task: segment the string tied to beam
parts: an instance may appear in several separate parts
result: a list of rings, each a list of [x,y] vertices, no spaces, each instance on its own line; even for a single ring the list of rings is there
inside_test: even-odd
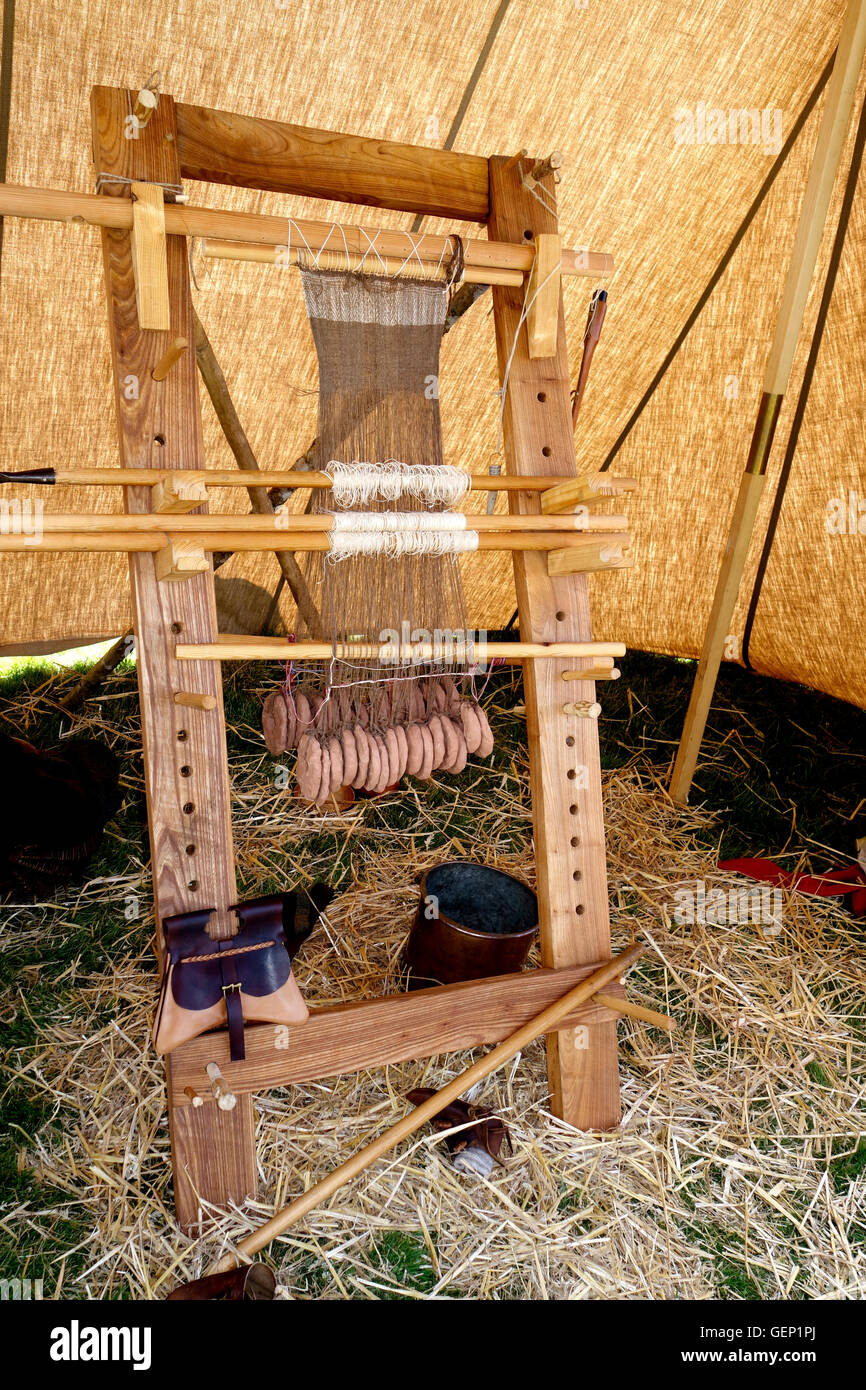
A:
[[[114,184],[129,186],[136,182],[142,181],[117,174],[101,171],[96,174],[95,188],[97,193],[101,193],[105,185]],[[169,195],[176,203],[183,203],[189,200],[181,183],[160,182],[155,180],[144,180],[147,182],[163,189],[164,194]]]

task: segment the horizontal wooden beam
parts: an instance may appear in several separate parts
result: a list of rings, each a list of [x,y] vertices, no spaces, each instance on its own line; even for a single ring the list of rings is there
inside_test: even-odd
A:
[[[176,660],[240,660],[325,661],[334,655],[332,646],[324,642],[306,642],[290,643],[287,639],[221,634],[217,642],[208,644],[178,644],[175,650]],[[626,649],[623,643],[594,641],[547,643],[474,641],[472,655],[474,661],[481,663],[497,658],[509,663],[539,659],[623,657]],[[337,658],[345,660],[378,660],[393,665],[395,651],[386,644],[381,647],[365,643],[353,643],[338,648]],[[444,642],[437,647],[430,643],[418,643],[411,646],[401,645],[399,655],[401,661],[441,660],[441,651],[450,654],[452,644]],[[457,652],[461,645],[457,642],[452,645]]]
[[[293,247],[287,254],[284,247],[257,245],[239,242],[204,239],[201,244],[201,252],[205,258],[267,265],[282,270],[302,263],[303,251]],[[326,252],[320,263],[322,269],[337,269],[362,273],[374,273],[390,276],[418,277],[419,268],[417,259],[405,255],[399,258],[371,255],[368,248],[365,252],[347,257],[345,251],[337,250],[331,253],[331,264]],[[522,286],[524,278],[523,271],[465,265],[462,278],[465,284]],[[424,261],[425,269],[435,263]]]
[[[306,244],[313,252],[324,249],[351,254],[363,253],[373,242],[381,255],[401,258],[415,254],[425,263],[445,265],[453,250],[453,238],[431,233],[415,237],[404,231],[298,219],[290,225],[286,217],[185,205],[166,201],[164,209],[166,234],[191,237],[216,238],[270,247],[289,246],[290,231],[294,248]],[[133,205],[129,199],[0,183],[0,215],[94,225],[119,230],[130,230],[133,222]],[[536,253],[531,243],[515,243],[476,239],[464,240],[464,264],[484,271],[489,267],[530,273]],[[611,255],[573,247],[562,251],[561,272],[566,275],[595,277],[609,274],[615,268]]]
[[[162,489],[155,489],[156,511],[149,513],[129,514],[107,513],[44,513],[39,521],[43,533],[72,532],[80,534],[122,533],[127,534],[167,533],[206,534],[211,532],[268,535],[278,532],[285,539],[298,535],[324,534],[333,531],[337,514],[342,519],[351,513],[327,513],[311,514],[281,511],[268,516],[237,513],[189,514],[180,510],[181,506],[195,507],[207,502],[206,490],[197,482],[172,488],[170,478]],[[442,513],[453,518],[452,526],[487,533],[510,532],[533,532],[558,537],[557,545],[597,531],[608,544],[622,543],[627,519],[624,515],[576,514],[517,516],[508,513],[474,514],[455,510]]]
[[[262,469],[257,472],[241,472],[236,469],[215,468],[198,470],[119,469],[101,468],[74,468],[59,470],[46,480],[44,470],[34,470],[40,477],[30,477],[27,470],[8,476],[10,482],[25,485],[45,483],[72,486],[154,486],[169,477],[175,480],[199,480],[207,487],[331,489],[333,481],[328,474],[317,471],[302,471],[298,469]],[[472,491],[548,491],[563,480],[553,475],[527,476],[474,473],[469,475]],[[598,488],[589,495],[587,503],[608,500]],[[634,481],[612,478],[610,483]]]
[[[241,1094],[475,1047],[501,1041],[600,967],[596,964],[562,969],[540,969],[312,1010],[306,1024],[286,1030],[269,1025],[252,1025],[245,1030],[245,1061],[230,1063],[227,1033],[218,1031],[195,1039],[172,1052],[175,1104],[192,1104],[196,1094],[210,1101],[211,1091],[206,1069],[209,1063],[217,1063],[231,1091]],[[613,1020],[619,1015],[591,999],[556,1026],[562,1028]],[[608,996],[625,995],[619,983],[604,987]]]
[[[176,110],[179,161],[183,178],[301,195],[312,198],[485,222],[489,211],[487,159],[483,157],[300,126],[283,122],[179,103]]]
[[[240,528],[201,532],[188,528],[166,512],[156,518],[170,524],[158,531],[140,531],[124,527],[124,517],[118,517],[117,529],[112,531],[79,530],[56,531],[47,525],[39,536],[26,531],[7,534],[0,531],[0,552],[10,552],[40,550],[47,553],[78,552],[151,552],[156,553],[168,545],[189,542],[210,553],[263,551],[331,552],[332,544],[329,534],[278,529],[262,532]],[[575,551],[575,568],[603,568],[594,561],[599,542],[590,535],[565,533],[547,534],[529,531],[507,532],[486,532],[478,535],[470,553],[493,551],[529,551],[561,553],[561,548]],[[614,547],[624,539],[620,532],[611,532],[604,537]]]

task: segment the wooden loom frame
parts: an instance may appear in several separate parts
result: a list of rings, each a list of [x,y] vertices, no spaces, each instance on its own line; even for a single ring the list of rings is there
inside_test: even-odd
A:
[[[288,1050],[277,1050],[272,1025],[248,1026],[245,1062],[230,1064],[225,1033],[204,1034],[166,1058],[177,1220],[188,1230],[200,1224],[205,1205],[223,1207],[256,1194],[253,1091],[496,1041],[611,957],[597,722],[563,711],[566,700],[594,701],[594,683],[562,684],[574,658],[526,662],[525,683],[543,970],[317,1010],[303,1027],[290,1030]],[[556,218],[524,187],[517,162],[374,141],[178,104],[163,94],[147,123],[129,135],[135,92],[95,86],[91,98],[94,162],[104,197],[130,197],[129,181],[178,187],[182,179],[199,179],[486,223],[490,237],[525,245],[557,230]],[[177,643],[211,644],[217,636],[212,568],[175,583],[159,582],[151,554],[130,555],[156,920],[208,905],[224,913],[236,899],[222,687],[218,662],[177,660]],[[170,332],[140,328],[132,233],[103,227],[102,236],[121,463],[125,468],[204,468],[195,354],[185,352],[159,382],[150,375],[175,337],[194,340],[185,236],[165,237]],[[526,331],[521,329],[511,366],[503,421],[507,472],[572,478],[576,472],[561,290],[553,304],[558,328],[553,355],[531,358]],[[591,999],[547,1039],[553,1111],[579,1129],[612,1129],[620,1119],[615,1009]],[[586,641],[591,637],[587,575],[550,576],[543,552],[514,555],[521,637],[531,642]],[[524,289],[497,284],[493,297],[500,379],[517,333]],[[218,1063],[238,1103],[228,1112],[214,1103],[205,1068]],[[509,492],[509,506],[517,514],[539,511],[538,492]],[[126,488],[128,512],[151,511],[150,488]],[[542,179],[547,205],[556,207],[553,174]],[[129,400],[122,384],[130,374],[138,378],[139,395]],[[198,707],[176,702],[182,692],[196,696]],[[619,985],[607,993],[625,999]]]

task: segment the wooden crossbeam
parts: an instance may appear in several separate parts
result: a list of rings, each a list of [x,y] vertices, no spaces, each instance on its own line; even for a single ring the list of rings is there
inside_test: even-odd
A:
[[[488,214],[488,161],[483,157],[317,129],[178,102],[176,107],[179,163],[182,178],[295,194],[332,201],[399,210],[484,223]]]
[[[498,1042],[597,969],[599,963],[557,970],[540,969],[312,1010],[305,1025],[285,1031],[265,1023],[245,1029],[246,1060],[231,1063],[227,1034],[221,1032],[198,1037],[173,1053],[179,1104],[192,1104],[192,1095],[207,1094],[206,1065],[215,1061],[235,1095],[277,1086],[289,1085]],[[559,1026],[572,1029],[590,1023],[615,1022],[617,1013],[591,999]],[[621,985],[607,987],[610,998],[625,997]]]
[[[372,243],[381,256],[403,259],[410,255],[440,269],[454,253],[454,237],[431,233],[415,236],[404,231],[302,219],[293,220],[271,215],[179,204],[167,201],[164,208],[166,234],[225,239],[257,246],[321,249],[352,255],[369,252]],[[133,211],[129,199],[114,199],[110,205],[97,195],[60,190],[0,184],[0,215],[95,225],[124,231],[132,227]],[[463,241],[465,265],[483,272],[489,268],[526,273],[532,270],[534,252],[525,242],[508,243],[469,238]],[[594,277],[610,274],[614,267],[612,258],[605,253],[564,247],[561,258],[562,275]]]

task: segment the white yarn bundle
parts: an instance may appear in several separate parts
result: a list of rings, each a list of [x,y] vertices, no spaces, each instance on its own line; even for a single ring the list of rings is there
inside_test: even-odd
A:
[[[478,532],[467,529],[467,520],[464,515],[445,512],[373,513],[348,511],[333,514],[332,527],[329,531],[329,551],[327,557],[332,563],[357,555],[371,555],[393,558],[409,555],[430,555],[441,556],[478,550]]]
[[[409,465],[396,460],[372,463],[361,461],[347,463],[331,459],[322,470],[332,478],[331,501],[336,507],[358,507],[377,500],[394,501],[402,497],[411,497],[430,505],[453,506],[463,498],[470,489],[471,477],[461,469],[448,465]]]

